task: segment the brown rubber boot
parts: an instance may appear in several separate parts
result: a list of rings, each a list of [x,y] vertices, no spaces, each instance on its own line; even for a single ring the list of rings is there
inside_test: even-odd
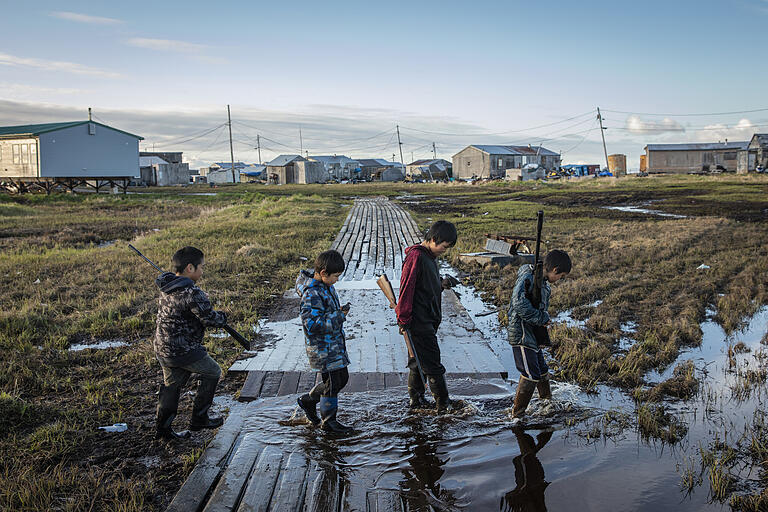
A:
[[[552,394],[550,384],[549,376],[545,374],[537,384],[537,388],[539,395],[539,399],[552,399]]]
[[[525,411],[529,403],[536,388],[537,384],[536,382],[525,378],[521,375],[514,401],[513,414],[513,418],[521,418],[525,416]]]

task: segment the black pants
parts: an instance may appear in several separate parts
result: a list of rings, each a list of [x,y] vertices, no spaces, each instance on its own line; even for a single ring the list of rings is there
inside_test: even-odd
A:
[[[349,374],[347,368],[345,367],[340,369],[321,373],[322,382],[316,385],[309,393],[311,397],[317,400],[321,397],[337,397],[338,393],[345,387],[349,379]]]
[[[427,330],[429,331],[411,331],[411,337],[415,351],[418,356],[423,371],[425,375],[443,375],[446,371],[445,367],[441,364],[440,350],[435,331]],[[417,370],[415,359],[410,359],[408,367],[413,370]]]

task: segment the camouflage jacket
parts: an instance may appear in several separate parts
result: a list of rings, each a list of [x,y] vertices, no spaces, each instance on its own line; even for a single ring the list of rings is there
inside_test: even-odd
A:
[[[186,277],[178,276],[170,272],[165,272],[156,279],[156,283],[160,290],[154,347],[157,358],[163,366],[182,366],[198,360],[205,356],[206,350],[202,344],[205,327],[223,327],[227,321],[225,313],[214,311],[206,293],[196,286],[192,280]]]
[[[542,288],[542,299],[538,308],[534,308],[529,299],[528,294],[533,283],[533,265],[522,265],[518,271],[518,276],[513,291],[508,311],[508,342],[513,345],[523,345],[536,350],[540,349],[531,326],[536,325],[544,325],[551,320],[547,311],[551,293],[551,287],[546,281]]]
[[[349,359],[347,353],[343,328],[345,316],[341,309],[339,299],[333,286],[328,286],[321,281],[313,279],[313,272],[309,270],[302,270],[299,275],[296,284],[296,291],[301,296],[300,311],[305,338],[306,350],[311,368],[318,371],[325,372],[343,368],[349,365]]]

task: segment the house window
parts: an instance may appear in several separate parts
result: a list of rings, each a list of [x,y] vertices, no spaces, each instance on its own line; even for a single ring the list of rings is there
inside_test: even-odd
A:
[[[34,166],[38,165],[37,164],[37,149],[36,144],[30,144],[29,147],[30,163]]]
[[[727,160],[735,160],[737,157],[737,153],[735,152],[728,152],[724,153],[724,159]]]
[[[503,169],[503,159],[501,158],[498,159],[498,164],[497,168],[499,169]]]
[[[13,144],[12,147],[12,158],[13,164],[19,164],[21,163],[20,156],[20,145],[18,144]]]
[[[21,156],[21,164],[24,165],[29,163],[28,152],[28,145],[26,144],[22,144],[21,146],[20,144]]]

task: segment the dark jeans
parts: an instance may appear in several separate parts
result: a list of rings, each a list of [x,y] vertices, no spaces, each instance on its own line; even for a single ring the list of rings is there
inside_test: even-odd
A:
[[[411,330],[411,337],[415,351],[418,356],[423,371],[425,375],[443,375],[446,371],[445,367],[441,364],[440,350],[435,331],[415,331]],[[408,367],[414,370],[418,369],[415,360],[411,359],[409,362]]]
[[[337,397],[338,393],[345,387],[349,379],[349,375],[347,367],[339,369],[321,373],[322,382],[316,385],[309,393],[311,397],[317,400],[321,397]]]

